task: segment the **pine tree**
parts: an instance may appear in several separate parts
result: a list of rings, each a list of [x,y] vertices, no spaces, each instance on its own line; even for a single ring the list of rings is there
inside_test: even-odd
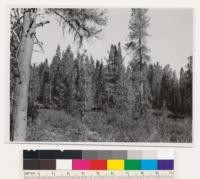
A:
[[[193,88],[192,87],[193,77],[193,73],[192,69],[193,71],[192,65],[193,61],[192,63],[193,57],[191,56],[189,57],[188,58],[188,63],[186,67],[187,67],[186,72],[186,76],[185,74],[187,82],[186,89],[186,104],[187,114],[191,116],[192,114],[192,105],[193,107],[192,102],[193,102],[192,99],[193,99],[192,97],[193,91],[192,93]]]
[[[123,84],[124,72],[125,70],[123,64],[123,60],[121,50],[121,46],[119,42],[117,48],[115,45],[111,45],[110,51],[109,53],[109,57],[107,61],[107,70],[105,75],[106,85],[106,90],[108,94],[108,101],[109,107],[114,108],[118,108],[118,109],[124,105],[123,103],[123,99],[125,94],[125,85]]]
[[[116,61],[117,49],[115,45],[111,45],[109,55],[109,57],[107,61],[107,70],[105,75],[106,81],[106,90],[108,94],[108,100],[107,102],[110,108],[113,108],[115,104],[115,89],[117,77],[117,76],[116,72],[117,74]]]
[[[179,82],[176,75],[176,71],[173,71],[173,74],[171,84],[171,101],[172,99],[171,104],[171,108],[170,106],[171,111],[175,113],[176,114],[178,114],[180,109],[180,93],[179,86]]]
[[[102,73],[99,73],[100,67],[100,63],[98,59],[96,62],[95,69],[94,78],[93,76],[95,86],[94,89],[95,93],[94,98],[94,108],[95,110],[99,109],[100,104],[99,106],[100,96],[99,98],[100,94],[100,90],[101,91],[99,87],[101,85],[99,85],[101,80],[99,79],[101,79],[101,75],[100,74]]]
[[[74,62],[74,80],[75,78],[74,87],[74,96],[73,109],[81,115],[81,120],[84,121],[85,105],[86,107],[85,100],[86,100],[85,95],[86,94],[85,87],[85,77],[84,64],[84,60],[85,54],[82,54],[78,53],[77,57]]]
[[[95,72],[94,80],[95,84],[95,100],[94,105],[95,103],[95,109],[98,110],[104,110],[106,109],[107,111],[108,103],[108,92],[106,90],[106,86],[105,75],[104,66],[102,62],[99,62],[99,60],[96,61]]]
[[[72,110],[73,101],[73,97],[74,79],[74,56],[70,46],[68,46],[68,47],[64,53],[63,52],[62,61],[63,78],[64,90],[64,104],[63,104],[66,111],[71,112]]]
[[[29,92],[28,101],[29,99],[28,108],[27,115],[29,120],[28,121],[29,126],[34,120],[36,118],[38,106],[38,101],[40,94],[40,88],[41,88],[40,84],[40,80],[39,76],[38,69],[34,63],[31,67],[30,75]]]
[[[180,73],[180,80],[179,84],[180,88],[181,104],[181,112],[182,114],[186,114],[191,116],[192,114],[192,77],[192,56],[188,57],[188,64],[186,65],[186,69],[185,71],[182,67]]]
[[[56,54],[53,58],[50,68],[50,79],[51,97],[51,102],[54,108],[59,108],[63,107],[64,101],[64,92],[63,75],[62,65],[61,58],[61,54],[60,47],[59,44],[56,50]]]
[[[95,62],[91,54],[90,58],[91,70],[92,76],[92,80],[91,78],[92,82],[91,80],[92,84],[91,86],[92,90],[91,88],[92,95],[91,93],[92,103],[92,110],[94,110],[96,106],[95,100],[96,101],[95,97],[96,93],[96,77],[95,72],[96,74]]]
[[[146,81],[146,76],[145,67],[146,63],[150,60],[148,53],[149,50],[146,44],[146,37],[148,36],[147,29],[149,25],[150,18],[147,15],[148,9],[131,9],[131,18],[129,22],[129,34],[128,39],[129,37],[129,41],[126,45],[128,51],[129,50],[132,55],[131,68],[134,68],[134,76],[137,77],[136,81],[137,84],[139,80],[139,83],[136,88],[138,88],[137,93],[139,93],[137,97],[138,102],[137,102],[140,106],[139,105],[139,110],[142,115],[143,112],[145,107],[149,102],[147,101],[148,97],[145,96],[145,92],[147,85],[145,85]]]
[[[133,72],[131,67],[129,65],[126,70],[126,74],[125,83],[127,91],[127,98],[128,110],[129,112],[132,116],[132,118],[135,118],[135,114],[134,116],[136,109],[136,101],[137,103],[135,96],[136,98],[136,93],[135,89],[137,88],[134,88],[133,77]]]
[[[94,107],[93,98],[93,86],[92,82],[93,83],[94,67],[91,61],[89,59],[87,55],[85,58],[84,68],[84,72],[85,76],[84,75],[85,81],[85,109],[86,111],[90,110]]]
[[[38,68],[40,79],[40,91],[39,102],[45,106],[45,107],[49,107],[50,99],[50,71],[48,63],[48,61],[49,60],[45,59],[45,62],[40,64]]]
[[[180,103],[180,113],[183,114],[185,113],[186,106],[185,105],[185,98],[186,94],[185,87],[186,82],[185,79],[186,81],[185,76],[185,72],[183,68],[181,68],[180,73],[179,83],[180,97],[181,102]]]
[[[30,81],[29,88],[29,103],[34,103],[32,104],[36,103],[36,100],[37,102],[39,97],[40,91],[40,82],[38,70],[35,64],[32,66],[31,67]]]
[[[161,83],[160,100],[160,106],[162,107],[164,102],[165,104],[166,102],[166,107],[171,110],[172,104],[172,98],[171,94],[172,88],[171,84],[173,73],[171,67],[168,65],[166,65],[163,70],[163,74]]]
[[[149,85],[151,92],[152,100],[151,104],[152,102],[152,107],[155,108],[160,108],[163,106],[160,106],[160,96],[161,84],[163,73],[162,67],[158,62],[154,64],[150,64],[148,69],[148,73],[147,78],[148,76]]]
[[[123,59],[121,49],[121,45],[122,44],[118,43],[117,54],[116,52],[115,58],[116,74],[115,73],[116,78],[115,91],[115,107],[118,109],[123,111],[127,109],[127,90],[125,80],[126,76],[125,75],[125,68],[123,64]]]

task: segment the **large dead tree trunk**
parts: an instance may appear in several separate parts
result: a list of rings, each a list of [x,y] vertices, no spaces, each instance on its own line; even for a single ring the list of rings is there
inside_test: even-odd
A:
[[[36,9],[27,9],[29,10],[25,10],[23,20],[23,29],[22,36],[18,51],[17,58],[18,65],[19,71],[19,77],[17,80],[14,99],[13,113],[14,129],[14,136],[13,140],[16,141],[25,141],[26,139],[27,118],[28,96],[28,92],[30,76],[30,69],[32,54],[34,42],[34,38],[36,26],[35,17],[36,19]]]

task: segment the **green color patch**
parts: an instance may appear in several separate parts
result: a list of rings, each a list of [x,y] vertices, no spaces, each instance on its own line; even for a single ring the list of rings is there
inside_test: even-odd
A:
[[[125,170],[141,170],[141,160],[125,160]]]

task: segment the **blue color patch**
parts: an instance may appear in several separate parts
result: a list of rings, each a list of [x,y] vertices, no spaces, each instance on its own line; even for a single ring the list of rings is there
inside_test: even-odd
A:
[[[156,160],[141,160],[141,170],[157,170],[158,168],[158,161]]]

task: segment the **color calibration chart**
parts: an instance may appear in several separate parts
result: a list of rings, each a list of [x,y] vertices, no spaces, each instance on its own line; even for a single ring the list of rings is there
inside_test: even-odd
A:
[[[95,150],[66,150],[62,151],[56,150],[40,150],[32,151],[25,150],[23,153],[23,175],[24,179],[174,179],[174,151],[170,150],[156,151],[150,150],[134,150],[130,151],[104,150],[99,151]]]

